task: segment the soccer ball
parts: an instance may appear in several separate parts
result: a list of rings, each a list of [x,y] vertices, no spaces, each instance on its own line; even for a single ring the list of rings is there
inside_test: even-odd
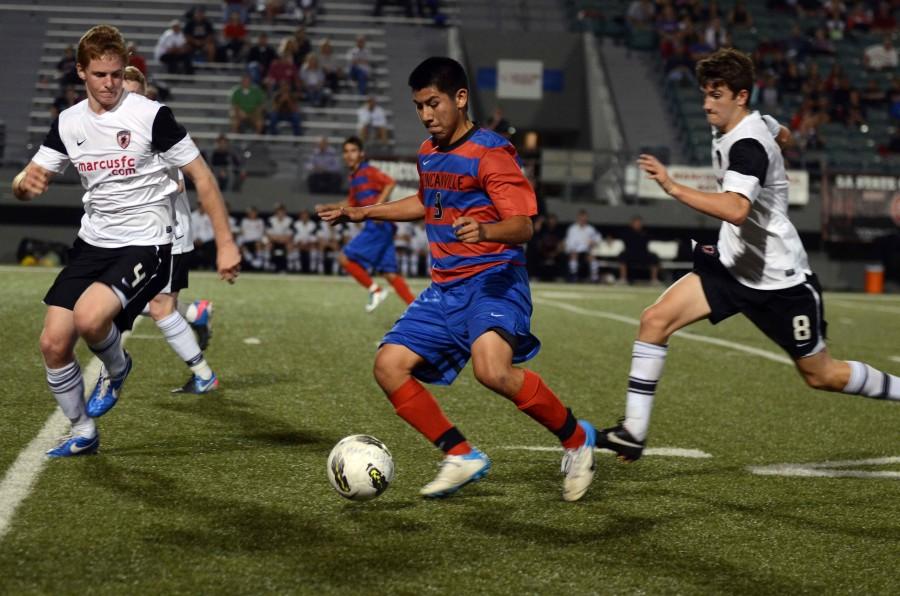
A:
[[[212,315],[212,303],[208,300],[196,300],[186,307],[185,318],[189,324],[204,325],[208,324],[209,319]]]
[[[368,435],[351,435],[338,442],[332,450],[328,458],[327,467],[328,478],[335,490],[343,497],[357,501],[365,501],[373,499],[383,493],[388,487],[394,476],[394,466],[392,457],[388,449],[380,440]]]

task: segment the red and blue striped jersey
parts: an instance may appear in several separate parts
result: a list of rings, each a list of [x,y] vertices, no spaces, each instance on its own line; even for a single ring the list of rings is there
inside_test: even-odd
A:
[[[394,183],[394,179],[371,165],[364,160],[350,176],[348,202],[350,207],[364,207],[374,204],[385,187]]]
[[[452,223],[459,217],[467,216],[484,223],[496,223],[514,216],[534,216],[537,211],[536,195],[521,169],[521,163],[513,146],[506,138],[486,129],[474,127],[463,138],[447,147],[436,146],[431,138],[423,143],[418,153],[419,187],[418,197],[425,207],[425,221],[432,259],[432,278],[435,283],[444,284],[468,278],[487,269],[507,263],[525,265],[525,256],[522,246],[492,242],[464,243],[457,240]]]

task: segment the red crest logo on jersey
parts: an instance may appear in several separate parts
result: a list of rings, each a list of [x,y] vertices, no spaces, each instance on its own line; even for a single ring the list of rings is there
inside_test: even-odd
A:
[[[127,130],[120,130],[117,134],[117,141],[120,147],[123,149],[127,148],[130,143],[131,135],[131,131]]]

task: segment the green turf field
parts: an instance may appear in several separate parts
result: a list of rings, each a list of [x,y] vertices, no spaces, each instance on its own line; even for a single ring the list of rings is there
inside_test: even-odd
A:
[[[740,317],[714,327],[702,322],[672,341],[651,424],[650,447],[702,451],[704,458],[649,454],[630,467],[601,452],[594,484],[582,503],[561,501],[560,452],[519,447],[553,448],[556,440],[503,399],[478,386],[467,368],[453,387],[435,390],[452,421],[495,461],[492,475],[445,501],[425,502],[416,493],[435,473],[440,454],[396,416],[370,376],[377,342],[403,309],[395,296],[369,316],[363,310],[365,291],[343,279],[244,275],[234,287],[199,274],[187,295],[215,300],[215,333],[207,357],[223,383],[219,393],[203,397],[169,395],[189,375],[150,320],[142,321],[126,344],[136,363],[120,404],[100,421],[101,455],[47,463],[0,537],[0,594],[249,594],[253,593],[372,594],[897,593],[900,572],[900,405],[808,390],[776,347]],[[537,284],[534,331],[543,341],[543,352],[530,364],[579,416],[606,426],[621,416],[636,319],[658,290]],[[0,269],[0,311],[4,424],[0,439],[0,477],[38,434],[56,407],[45,384],[37,341],[44,309],[39,302],[54,276],[52,271]],[[900,373],[900,297],[826,294],[832,353]],[[340,498],[327,483],[325,461],[334,442],[354,432],[372,434],[388,443],[398,471],[392,487],[376,501],[356,504]],[[857,477],[814,477],[752,474],[750,467],[877,460],[811,469],[822,474],[851,473]],[[0,490],[0,520],[10,512],[5,481]],[[78,353],[83,367],[92,356],[82,345]],[[701,340],[712,337],[734,343],[714,345]]]

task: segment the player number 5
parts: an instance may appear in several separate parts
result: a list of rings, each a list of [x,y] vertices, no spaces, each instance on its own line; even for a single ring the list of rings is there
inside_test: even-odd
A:
[[[809,316],[803,315],[798,315],[793,318],[794,340],[801,341],[809,340],[812,334]]]

